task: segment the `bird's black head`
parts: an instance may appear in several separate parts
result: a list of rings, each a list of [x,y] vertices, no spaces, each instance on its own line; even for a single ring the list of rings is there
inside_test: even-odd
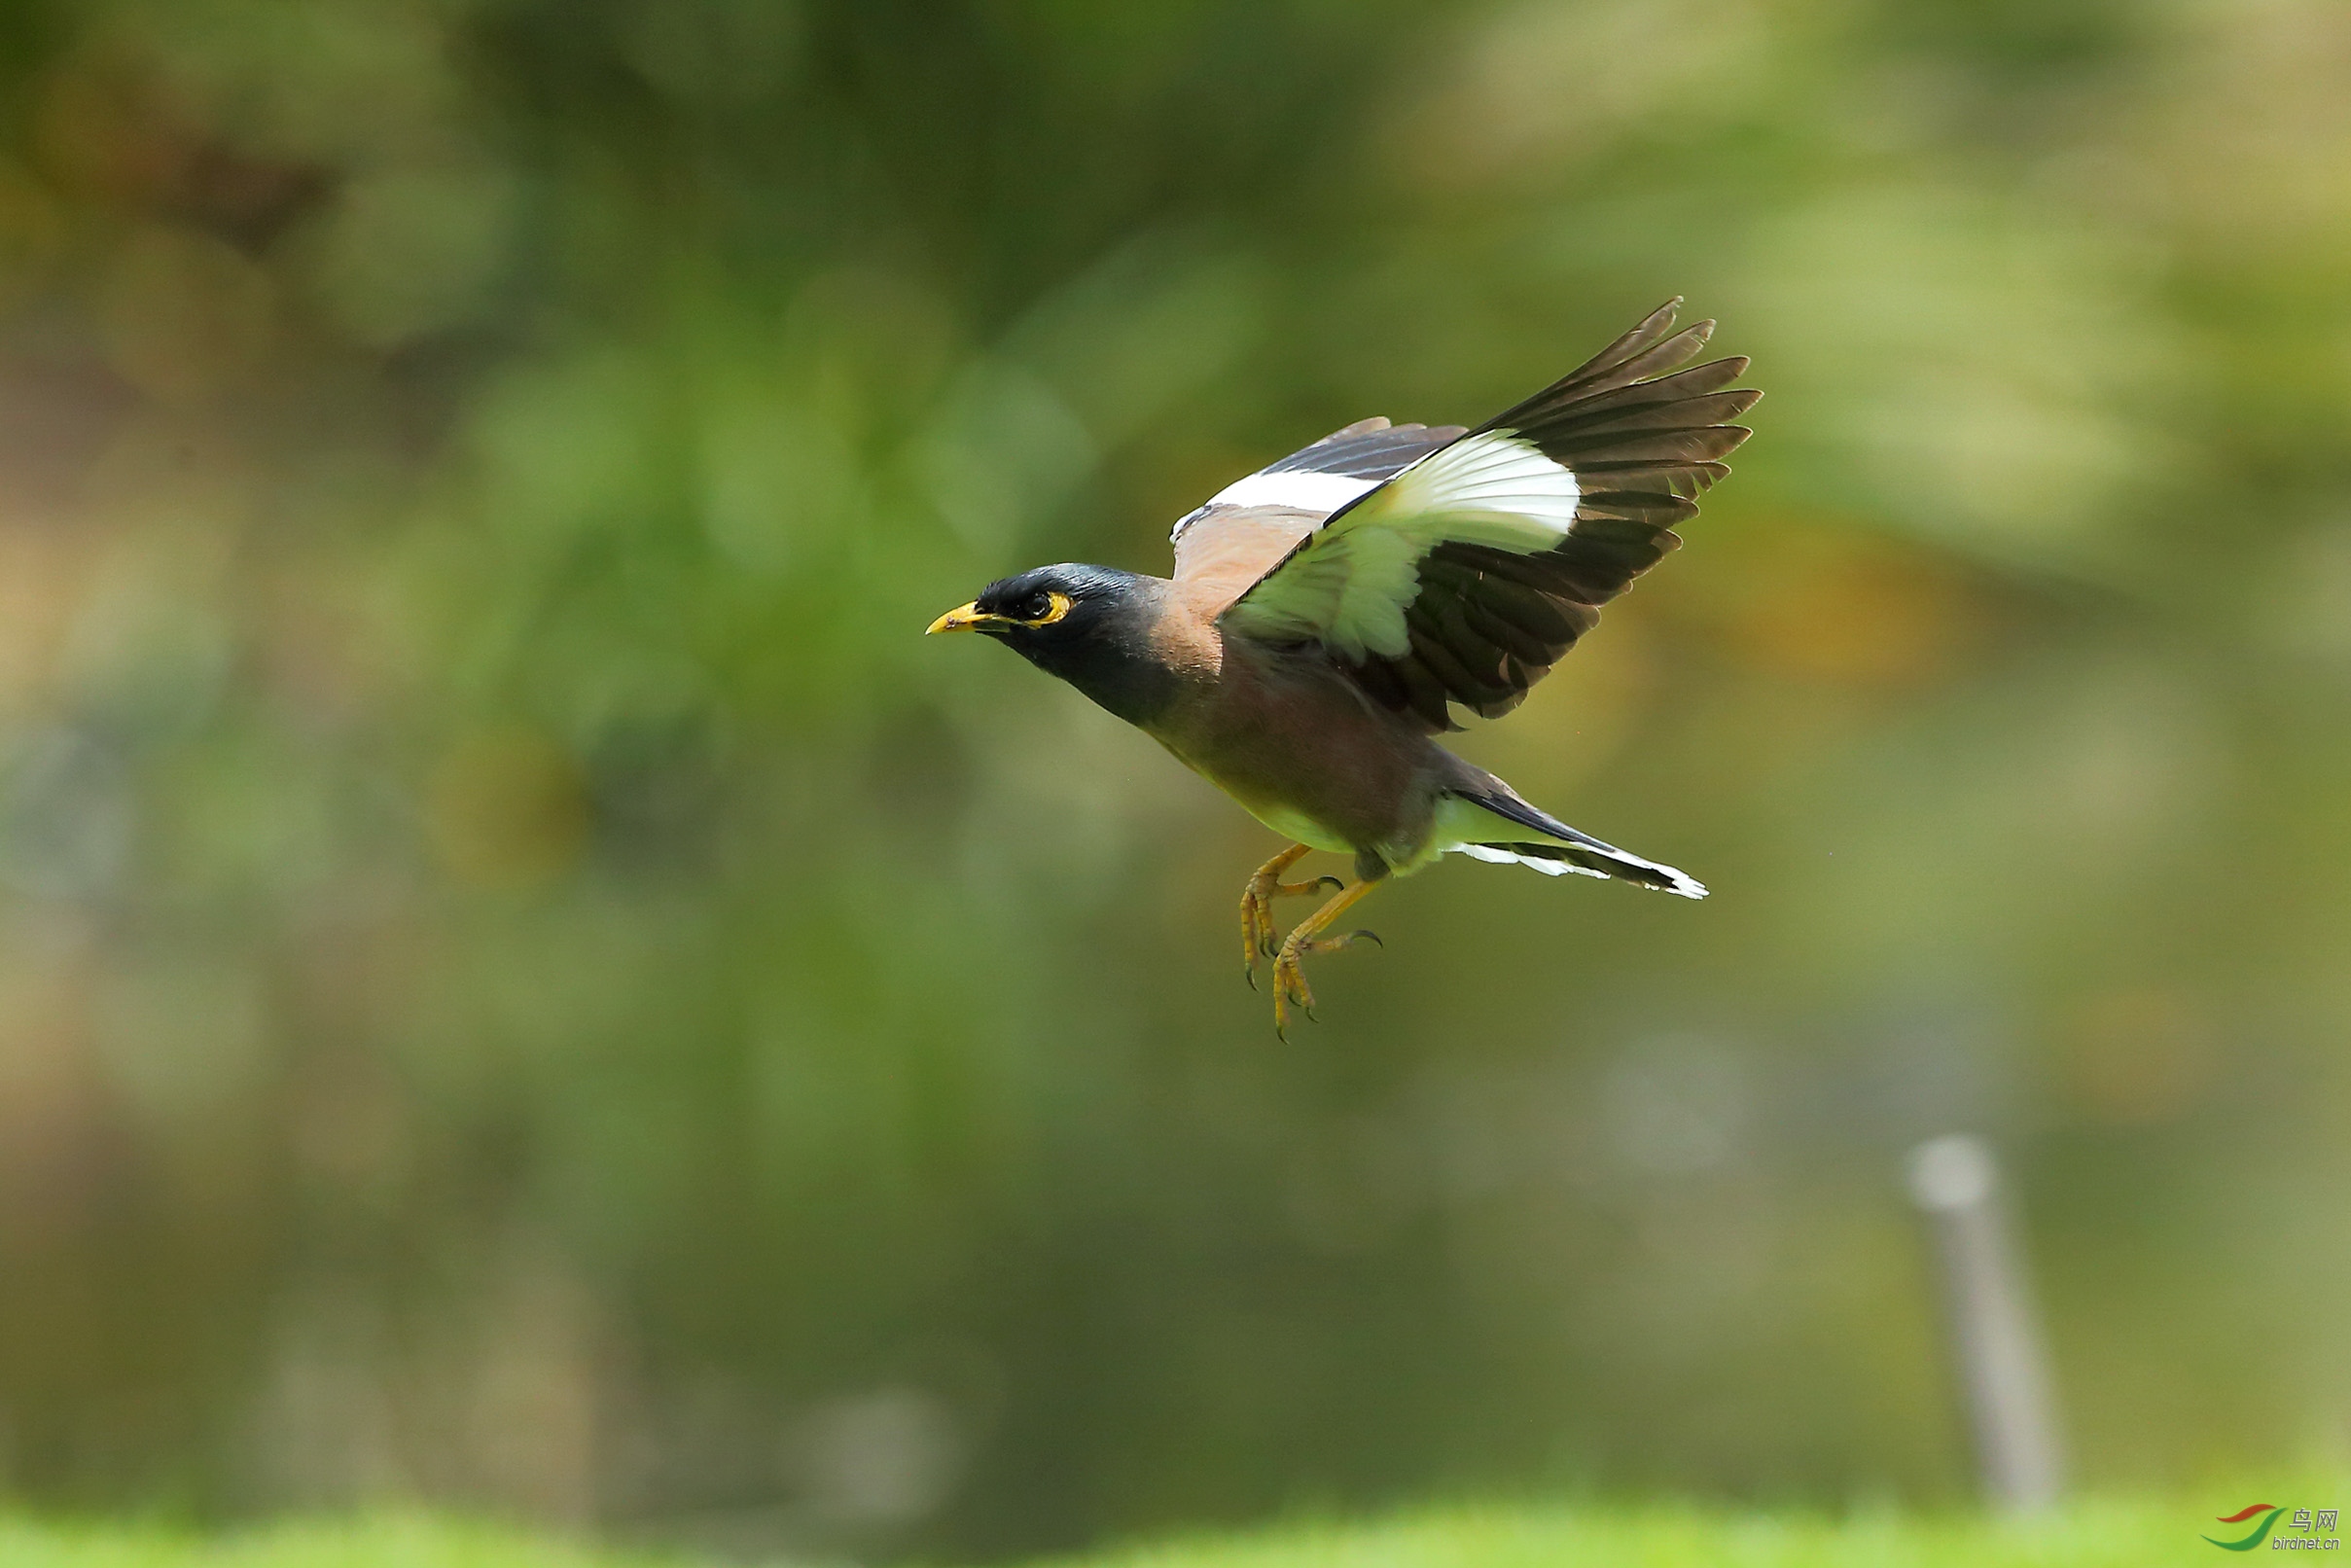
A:
[[[944,615],[927,629],[931,632],[969,630],[992,636],[1034,659],[1035,651],[1070,646],[1095,632],[1126,603],[1137,578],[1104,568],[1072,563],[1035,568],[990,585],[971,603]]]
[[[976,631],[999,640],[1041,668],[1070,682],[1106,708],[1134,723],[1165,701],[1174,679],[1152,653],[1149,632],[1159,609],[1157,580],[1099,566],[1068,563],[1035,568],[990,585],[977,599],[937,619],[928,632]]]

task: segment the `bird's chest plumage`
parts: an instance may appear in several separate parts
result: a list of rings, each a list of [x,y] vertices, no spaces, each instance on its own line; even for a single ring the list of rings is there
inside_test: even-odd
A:
[[[1339,851],[1375,850],[1393,864],[1412,857],[1430,834],[1435,795],[1424,756],[1427,740],[1361,699],[1343,675],[1317,655],[1293,655],[1228,648],[1217,681],[1203,685],[1144,728],[1180,760],[1217,785],[1272,831],[1318,848]]]

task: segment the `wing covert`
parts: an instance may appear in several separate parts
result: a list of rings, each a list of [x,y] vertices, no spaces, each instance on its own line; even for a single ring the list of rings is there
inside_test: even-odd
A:
[[[1171,533],[1176,579],[1229,602],[1279,562],[1333,513],[1465,433],[1460,426],[1395,425],[1376,416],[1349,425],[1237,481],[1178,521]]]

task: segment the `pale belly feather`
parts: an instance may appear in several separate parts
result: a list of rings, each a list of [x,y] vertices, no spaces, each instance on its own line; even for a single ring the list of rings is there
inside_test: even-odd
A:
[[[1294,806],[1264,798],[1243,783],[1225,776],[1207,766],[1166,736],[1155,736],[1172,756],[1240,804],[1249,814],[1277,835],[1317,849],[1351,854],[1354,847],[1343,837]]]

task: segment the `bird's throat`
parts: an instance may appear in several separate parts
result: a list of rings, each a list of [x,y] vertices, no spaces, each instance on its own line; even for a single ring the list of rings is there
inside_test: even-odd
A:
[[[1106,710],[1128,723],[1147,728],[1178,701],[1184,684],[1182,676],[1121,636],[1105,635],[1057,647],[1020,650],[1041,669],[1069,683]]]

